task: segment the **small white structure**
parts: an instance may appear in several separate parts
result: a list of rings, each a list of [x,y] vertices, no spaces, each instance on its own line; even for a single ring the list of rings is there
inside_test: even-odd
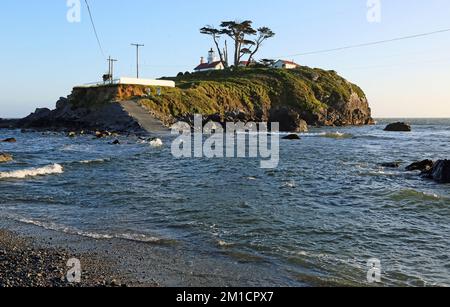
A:
[[[245,67],[249,66],[250,62],[248,61],[240,61],[239,63],[239,67]]]
[[[164,80],[146,79],[140,79],[134,78],[122,77],[118,80],[117,84],[134,85],[152,86],[165,87],[169,87],[174,88],[175,86],[175,82],[173,81]]]
[[[173,81],[165,80],[145,79],[141,79],[125,77],[121,77],[121,78],[113,80],[112,82],[95,83],[91,83],[79,86],[76,87],[81,88],[83,88],[98,87],[110,85],[119,85],[117,84],[126,85],[138,85],[147,86],[162,87],[166,87],[175,88],[176,86],[175,82]]]
[[[273,68],[282,69],[295,69],[299,67],[300,65],[292,61],[280,60],[278,60],[273,64]]]
[[[208,60],[205,64],[204,57],[201,57],[200,64],[193,70],[196,72],[210,71],[217,70],[224,70],[225,66],[223,62],[216,58],[214,50],[211,47],[211,49],[208,53]]]

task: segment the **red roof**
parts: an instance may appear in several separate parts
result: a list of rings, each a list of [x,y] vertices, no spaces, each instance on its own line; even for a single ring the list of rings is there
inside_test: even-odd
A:
[[[194,69],[195,70],[202,70],[207,69],[214,68],[221,64],[223,62],[219,61],[215,61],[217,62],[207,63],[205,63],[201,64]]]
[[[284,64],[288,64],[293,65],[300,66],[300,65],[292,61],[281,60]]]

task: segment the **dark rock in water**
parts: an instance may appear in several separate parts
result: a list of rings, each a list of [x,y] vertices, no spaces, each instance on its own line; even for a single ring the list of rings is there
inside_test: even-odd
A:
[[[76,137],[76,132],[69,132],[68,135],[68,137],[72,138]]]
[[[284,140],[300,140],[301,138],[296,134],[291,134],[289,135],[288,135],[282,138]]]
[[[118,140],[113,141],[111,144],[114,145],[120,145],[120,141]]]
[[[424,160],[422,161],[413,163],[405,168],[408,171],[415,171],[417,170],[422,172],[426,172],[430,171],[433,167],[433,161],[429,160]]]
[[[272,110],[270,114],[269,122],[274,123],[279,123],[279,130],[282,132],[308,132],[308,125],[306,121],[301,118],[299,113],[292,110],[288,108],[282,107],[284,108],[280,108]]]
[[[16,128],[19,121],[18,119],[4,119],[0,118],[0,129],[5,128],[9,129],[13,129]]]
[[[391,162],[387,163],[382,163],[381,165],[382,167],[391,168],[399,168],[401,163],[399,162]]]
[[[111,132],[107,131],[97,131],[95,134],[97,138],[102,138],[109,137],[113,134]]]
[[[393,123],[388,125],[384,130],[384,131],[401,132],[411,132],[412,130],[411,126],[409,124],[401,122],[396,122],[398,123]]]
[[[428,177],[439,183],[450,183],[450,160],[438,160],[433,166],[433,167]]]
[[[15,143],[18,141],[14,138],[8,138],[3,140],[0,142],[9,143]]]
[[[13,160],[13,157],[9,154],[4,153],[0,153],[0,163],[4,163],[9,162]]]

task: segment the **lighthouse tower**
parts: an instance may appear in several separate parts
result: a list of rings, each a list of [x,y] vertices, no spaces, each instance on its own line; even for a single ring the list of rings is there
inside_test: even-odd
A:
[[[216,58],[214,50],[211,47],[211,49],[208,53],[208,64],[210,64],[216,61]]]

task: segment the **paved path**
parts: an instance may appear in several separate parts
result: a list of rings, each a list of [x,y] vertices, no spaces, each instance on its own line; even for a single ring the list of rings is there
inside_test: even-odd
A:
[[[132,117],[138,122],[141,127],[149,133],[156,133],[167,132],[170,130],[162,124],[163,123],[150,114],[147,110],[139,105],[133,101],[121,101],[120,104],[128,114]]]

